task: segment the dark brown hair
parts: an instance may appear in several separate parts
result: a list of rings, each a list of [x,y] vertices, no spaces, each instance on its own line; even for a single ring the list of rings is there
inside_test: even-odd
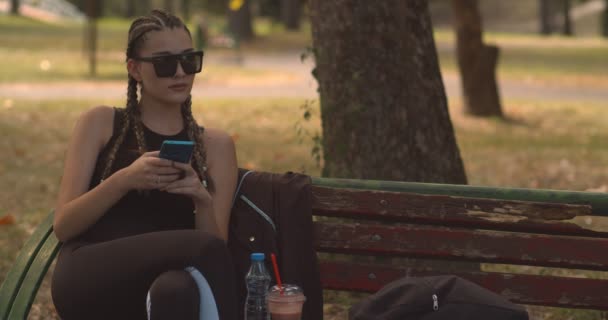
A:
[[[126,107],[125,109],[122,129],[111,148],[106,159],[105,167],[102,172],[101,179],[105,179],[111,172],[114,161],[118,150],[122,144],[129,130],[133,130],[135,134],[140,154],[146,153],[147,149],[141,119],[141,111],[139,106],[137,88],[138,90],[138,83],[129,73],[128,80],[128,86]],[[177,17],[167,12],[160,10],[153,10],[149,15],[140,17],[133,21],[129,30],[126,54],[126,60],[137,57],[137,53],[142,46],[146,39],[145,34],[150,31],[160,31],[165,29],[182,28],[190,35],[190,32],[185,24]],[[181,112],[190,140],[195,141],[194,158],[194,168],[198,174],[203,184],[211,186],[211,182],[208,177],[206,171],[206,152],[202,137],[203,129],[199,127],[193,116],[191,106],[192,103],[191,96],[181,105]]]

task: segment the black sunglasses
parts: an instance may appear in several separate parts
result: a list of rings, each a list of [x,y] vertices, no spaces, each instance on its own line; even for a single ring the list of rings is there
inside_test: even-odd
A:
[[[152,62],[157,77],[172,77],[176,74],[178,62],[180,63],[183,71],[188,75],[198,73],[202,70],[203,51],[194,51],[180,54],[165,55],[154,57],[137,57],[133,60],[148,62]]]

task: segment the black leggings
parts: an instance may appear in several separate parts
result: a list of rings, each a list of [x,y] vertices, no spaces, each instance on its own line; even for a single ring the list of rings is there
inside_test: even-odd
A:
[[[199,230],[176,230],[148,233],[100,243],[86,244],[68,243],[62,249],[54,273],[52,287],[52,296],[56,309],[63,320],[80,319],[147,319],[146,300],[149,289],[153,308],[152,319],[198,319],[199,296],[196,285],[184,268],[191,266],[199,270],[211,287],[218,309],[220,320],[237,319],[236,290],[233,267],[229,253],[223,241]]]

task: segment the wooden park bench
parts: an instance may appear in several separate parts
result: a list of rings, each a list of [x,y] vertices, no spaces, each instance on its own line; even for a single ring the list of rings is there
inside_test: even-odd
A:
[[[384,258],[375,259],[353,258],[359,256],[427,258],[437,260],[519,265],[594,271],[608,271],[608,232],[589,230],[567,221],[577,216],[600,216],[608,214],[608,194],[587,192],[479,187],[455,185],[313,178],[313,203],[315,247],[319,253],[322,282],[324,289],[366,292],[375,292],[387,283],[405,276],[419,276],[446,273],[428,268],[418,269]],[[608,280],[569,276],[555,276],[500,272],[485,272],[472,269],[451,273],[472,281],[501,295],[515,303],[570,308],[608,310]],[[52,232],[52,213],[40,225],[25,244],[0,288],[0,320],[26,318],[41,282],[59,249],[60,244]]]

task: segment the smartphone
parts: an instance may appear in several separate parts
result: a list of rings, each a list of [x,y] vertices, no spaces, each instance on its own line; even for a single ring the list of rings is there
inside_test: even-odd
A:
[[[190,163],[194,148],[194,142],[192,141],[164,140],[161,146],[159,157],[170,160],[183,163]]]

